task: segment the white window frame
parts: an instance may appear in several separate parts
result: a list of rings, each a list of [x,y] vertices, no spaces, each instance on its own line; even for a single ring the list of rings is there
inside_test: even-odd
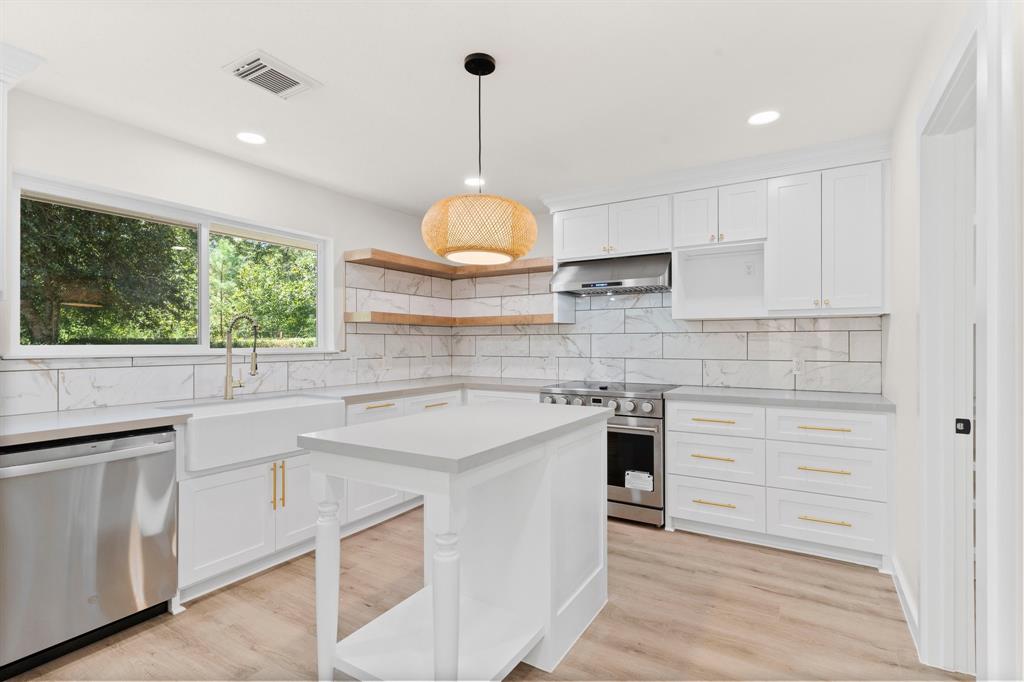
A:
[[[315,246],[317,253],[317,346],[310,348],[260,348],[260,354],[320,354],[334,350],[333,291],[333,240],[315,234],[258,225],[226,215],[148,198],[19,173],[14,175],[10,193],[11,219],[8,230],[5,254],[6,283],[2,319],[7,330],[0,339],[0,356],[13,359],[217,355],[225,351],[210,346],[209,265],[209,235],[217,226],[242,231],[256,238],[298,240]],[[60,200],[150,216],[175,224],[196,225],[198,242],[199,286],[199,338],[197,344],[20,345],[21,196],[26,193],[47,196]]]

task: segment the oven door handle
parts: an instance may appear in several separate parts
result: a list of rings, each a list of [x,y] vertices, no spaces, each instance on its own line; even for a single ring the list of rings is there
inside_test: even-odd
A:
[[[656,427],[649,427],[637,426],[614,424],[610,424],[607,430],[612,431],[618,429],[653,433],[657,433],[661,430]]]

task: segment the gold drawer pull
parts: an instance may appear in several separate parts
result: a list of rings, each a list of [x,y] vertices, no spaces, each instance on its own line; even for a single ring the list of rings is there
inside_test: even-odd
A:
[[[447,406],[450,403],[446,402],[440,402],[436,403],[426,404],[423,409],[428,409],[432,408],[441,407]]]
[[[705,500],[700,498],[695,498],[691,500],[695,503],[704,505],[720,507],[724,508],[735,509],[736,505],[728,503],[723,503]]]
[[[387,403],[382,403],[367,405],[365,408],[365,410],[379,409],[393,407],[397,404],[393,402],[389,402]]]
[[[286,505],[286,481],[285,460],[282,460],[281,465],[281,489],[280,504],[283,509]]]
[[[806,515],[802,515],[798,517],[801,520],[824,524],[846,527],[852,527],[851,523],[844,521],[839,521],[826,519],[822,519]]]
[[[697,417],[693,417],[691,421],[698,422],[712,423],[723,424],[736,424],[736,420],[727,419],[707,418]]]
[[[803,425],[799,425],[798,428],[804,430],[824,431],[848,433],[852,432],[852,428],[840,427],[829,427],[821,426]]]
[[[697,453],[692,453],[691,457],[695,458],[711,460],[727,462],[735,462],[735,459],[730,457],[725,457],[715,456]]]
[[[852,471],[835,469],[814,467],[812,466],[799,466],[797,470],[816,472],[843,475],[852,475]]]

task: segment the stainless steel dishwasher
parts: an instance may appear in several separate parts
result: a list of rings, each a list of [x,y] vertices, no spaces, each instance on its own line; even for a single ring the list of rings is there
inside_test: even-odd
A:
[[[30,446],[10,446],[0,449],[0,679],[40,663],[97,638],[155,613],[175,594],[177,583],[176,533],[175,434],[168,428],[59,441]]]

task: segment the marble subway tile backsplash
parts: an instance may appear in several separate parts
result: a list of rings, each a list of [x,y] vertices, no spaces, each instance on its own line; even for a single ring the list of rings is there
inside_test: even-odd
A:
[[[346,323],[346,350],[333,353],[266,353],[261,356],[259,377],[249,377],[244,351],[234,356],[245,385],[238,393],[261,393],[400,379],[460,375],[564,381],[585,380],[880,393],[882,376],[881,317],[756,320],[692,321],[672,320],[669,295],[644,294],[632,296],[578,298],[575,323],[504,326],[440,327],[396,324]],[[220,396],[223,390],[223,353],[201,355],[39,359],[0,359],[0,416]],[[346,269],[346,301],[349,310],[386,310],[448,316],[454,314],[491,315],[531,312],[535,303],[547,302],[548,273],[451,281],[350,263]],[[803,371],[797,374],[794,360],[803,360]]]

